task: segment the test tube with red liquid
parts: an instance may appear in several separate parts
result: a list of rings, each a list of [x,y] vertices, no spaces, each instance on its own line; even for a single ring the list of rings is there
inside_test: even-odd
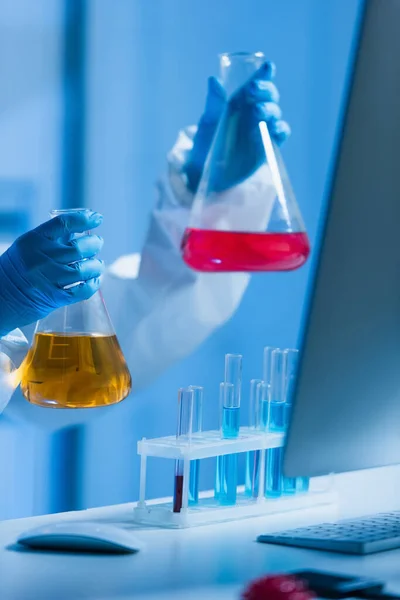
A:
[[[202,426],[202,414],[203,388],[198,386],[191,386],[187,388],[182,388],[178,390],[178,413],[176,438],[179,443],[186,444],[191,444],[193,434],[201,432]],[[185,460],[177,459],[175,465],[175,476],[173,506],[173,512],[180,512],[186,503],[197,504],[198,500],[199,460],[190,461],[190,469],[186,471],[189,482],[184,482],[185,474]],[[187,501],[185,502],[184,495],[185,485],[187,485],[188,493]]]
[[[177,430],[176,437],[179,442],[185,443],[189,443],[192,435],[194,404],[194,391],[190,388],[180,388],[178,391],[178,409]],[[183,504],[184,476],[184,460],[177,459],[175,465],[175,479],[173,505],[173,512],[180,512]]]

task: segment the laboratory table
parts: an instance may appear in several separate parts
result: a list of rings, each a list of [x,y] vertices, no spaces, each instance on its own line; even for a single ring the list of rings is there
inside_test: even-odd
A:
[[[313,510],[273,517],[262,517],[183,530],[162,530],[135,526],[132,522],[132,504],[119,506],[0,522],[0,600],[116,600],[134,598],[150,600],[215,598],[226,600],[240,597],[240,591],[246,582],[260,575],[298,569],[312,568],[382,578],[388,583],[387,591],[400,594],[400,550],[363,557],[348,556],[259,544],[255,542],[256,536],[262,532],[297,526],[318,521],[320,516]],[[94,555],[42,552],[20,549],[14,544],[18,535],[31,527],[61,519],[89,519],[123,523],[146,545],[140,553],[132,555]],[[341,501],[341,511],[344,516],[400,508],[399,471],[387,473],[383,470],[370,476],[358,475],[339,478],[338,491]]]

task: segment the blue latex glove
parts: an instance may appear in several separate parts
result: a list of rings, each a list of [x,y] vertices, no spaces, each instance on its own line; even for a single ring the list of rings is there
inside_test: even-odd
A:
[[[104,271],[103,262],[95,258],[104,243],[98,235],[86,235],[73,239],[73,234],[83,233],[100,225],[103,216],[90,210],[60,215],[21,236],[0,258],[0,337],[16,328],[26,325],[42,318],[59,307],[87,299],[99,289],[99,278]],[[82,283],[69,289],[62,288],[78,282]]]
[[[207,156],[209,151],[219,122],[225,107],[227,106],[225,117],[231,116],[235,113],[240,116],[239,128],[240,144],[241,151],[229,165],[231,174],[224,173],[224,182],[220,181],[218,187],[222,189],[233,186],[250,175],[263,159],[262,148],[259,156],[254,157],[254,152],[259,153],[260,149],[253,142],[254,126],[258,126],[258,122],[263,120],[267,122],[270,135],[278,146],[290,136],[290,126],[281,118],[282,114],[279,105],[279,94],[277,88],[271,81],[275,74],[275,67],[273,63],[267,61],[244,86],[227,103],[225,93],[223,88],[216,78],[210,77],[208,81],[208,91],[204,113],[199,122],[192,149],[184,169],[187,176],[189,189],[194,193],[197,189]],[[222,149],[226,153],[226,149]]]

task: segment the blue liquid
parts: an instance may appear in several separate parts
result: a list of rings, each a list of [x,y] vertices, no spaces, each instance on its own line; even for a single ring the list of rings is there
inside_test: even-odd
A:
[[[198,503],[199,485],[199,478],[200,460],[192,460],[190,463],[189,491],[189,504],[193,505]]]
[[[298,477],[297,480],[296,488],[298,492],[303,493],[304,493],[309,491],[310,481],[308,477]]]
[[[286,430],[287,420],[287,408],[285,402],[271,402],[270,404],[269,427],[269,431],[274,432],[283,432]]]
[[[232,505],[236,504],[238,476],[238,463],[236,454],[231,454],[217,457],[216,483],[215,488],[215,497],[221,505]],[[240,408],[231,408],[223,407],[222,418],[222,439],[233,439],[238,437],[240,425]]]
[[[245,495],[252,497],[258,497],[259,485],[259,467],[261,456],[261,451],[249,451],[246,456],[246,466],[245,489]],[[261,406],[260,423],[260,429],[264,431],[266,430],[268,424],[269,402],[263,401]]]
[[[223,439],[228,439],[237,438],[239,434],[240,422],[240,408],[231,408],[223,407],[222,420],[222,435]]]
[[[231,454],[229,455],[219,456],[217,460],[217,475],[215,492],[215,496],[221,505],[235,505],[236,503],[237,496],[238,458],[236,454]]]
[[[283,475],[283,448],[267,449],[266,456],[265,487],[265,497],[279,498],[282,494],[287,495],[293,495],[299,492],[306,493],[309,489],[309,478],[288,478]],[[270,411],[268,425],[269,432],[285,432],[289,422],[291,409],[291,405],[283,402],[271,402],[269,409]]]
[[[278,497],[282,495],[283,489],[282,460],[283,462],[283,447],[267,450],[266,455],[265,488],[265,497]],[[272,402],[269,403],[269,415],[268,428],[270,432],[285,432],[286,418],[287,414],[284,402]]]
[[[293,495],[296,493],[297,489],[297,478],[292,478],[284,477],[283,480],[283,491],[285,495]]]
[[[259,471],[260,465],[261,453],[258,449],[258,451],[251,451],[247,453],[246,458],[246,467],[245,490],[245,495],[252,497],[258,497],[259,485]]]
[[[267,450],[266,455],[265,489],[265,497],[278,497],[282,495],[283,485],[282,466],[283,452],[283,448],[276,448]]]
[[[246,456],[246,460],[245,483],[245,494],[248,496],[252,496],[252,478],[253,468],[254,456],[254,452],[248,452]]]

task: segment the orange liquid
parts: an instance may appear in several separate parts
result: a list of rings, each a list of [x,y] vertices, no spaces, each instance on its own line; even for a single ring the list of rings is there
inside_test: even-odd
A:
[[[21,368],[21,387],[26,400],[39,406],[57,408],[85,408],[106,406],[118,403],[129,395],[131,388],[131,377],[117,339],[115,335],[106,336],[98,335],[71,335],[39,333],[35,335],[33,344]]]

